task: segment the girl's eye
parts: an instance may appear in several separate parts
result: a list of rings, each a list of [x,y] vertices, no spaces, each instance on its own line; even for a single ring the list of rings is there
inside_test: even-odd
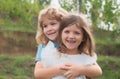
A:
[[[74,34],[79,35],[80,35],[80,32],[75,31]]]
[[[66,33],[68,34],[70,32],[67,30],[63,32]]]
[[[51,23],[51,25],[55,25],[57,23]]]
[[[46,28],[47,26],[48,25],[43,25],[43,28]]]

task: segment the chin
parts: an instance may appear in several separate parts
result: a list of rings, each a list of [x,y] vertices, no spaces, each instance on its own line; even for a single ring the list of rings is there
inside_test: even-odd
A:
[[[54,39],[49,39],[52,41],[54,41]]]
[[[68,47],[66,47],[70,50],[74,49],[75,48]]]

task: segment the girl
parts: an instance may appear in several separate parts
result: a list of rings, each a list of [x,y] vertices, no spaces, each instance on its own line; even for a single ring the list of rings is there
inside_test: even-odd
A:
[[[67,11],[62,8],[58,7],[49,6],[48,8],[43,9],[40,13],[38,17],[38,31],[36,35],[36,40],[39,45],[37,53],[35,62],[40,61],[41,60],[40,55],[42,50],[48,42],[50,40],[54,42],[56,42],[57,34],[58,36],[58,31],[60,24],[61,21],[64,16],[68,14]],[[55,43],[55,48],[57,46]]]
[[[90,77],[94,77],[93,76],[92,74],[88,74],[88,71],[82,71],[83,69],[79,66],[82,65],[86,66],[94,64],[97,62],[93,59],[95,59],[95,54],[96,56],[94,49],[95,49],[95,45],[92,34],[90,31],[89,27],[86,20],[85,19],[82,14],[78,15],[76,14],[72,14],[70,15],[69,15],[63,19],[61,23],[61,27],[59,29],[59,36],[58,40],[59,48],[59,52],[63,52],[60,54],[63,54],[69,56],[64,59],[65,61],[68,60],[69,64],[64,65],[64,66],[60,68],[68,71],[66,72],[65,72],[64,76],[71,79],[75,78],[78,79],[76,78],[82,79],[86,79],[85,76],[85,75]],[[100,71],[102,75],[102,71],[101,68],[97,68],[100,70]],[[94,74],[96,74],[95,72]],[[62,59],[62,56],[61,57]],[[70,59],[72,60],[69,60]]]
[[[53,61],[47,62],[50,58],[50,60],[55,58],[52,56],[51,55],[53,54],[49,53],[48,56],[43,49],[47,49],[49,50],[47,52],[51,51],[49,49],[50,47],[51,49],[53,43],[53,49],[51,50],[57,49],[55,48],[59,46],[56,44],[55,44],[57,36],[58,36],[58,30],[60,26],[60,22],[61,22],[63,17],[68,14],[67,13],[66,11],[62,9],[55,8],[51,7],[53,8],[49,8],[45,9],[41,12],[39,16],[39,19],[38,24],[39,22],[37,37],[37,41],[38,41],[40,45],[39,45],[36,59],[35,70],[34,74],[36,79],[47,79],[54,78],[52,79],[56,78],[54,77],[60,75],[64,75],[65,71],[67,73],[68,70],[67,70],[63,68],[62,67],[67,64],[65,63],[66,64],[62,63],[57,64],[59,65],[54,65],[54,64],[50,66],[49,64]],[[95,65],[89,66],[90,67],[88,71],[91,73],[89,74],[93,74],[93,76],[97,76],[100,75],[99,67],[96,63]],[[48,41],[51,40],[50,43],[52,40],[52,43],[51,45]],[[41,30],[42,34],[41,35],[39,34]],[[85,67],[83,70],[87,68],[85,66],[82,67]],[[48,64],[48,66],[44,65],[47,64]],[[96,74],[94,75],[94,73],[97,73],[97,75]],[[57,54],[56,52],[55,54]],[[60,77],[59,79],[61,79]]]
[[[63,70],[59,70],[58,67],[54,67],[44,68],[43,63],[40,61],[42,60],[41,57],[42,50],[43,50],[48,42],[49,41],[55,42],[54,43],[54,47],[57,47],[56,40],[58,34],[58,30],[60,26],[60,23],[63,17],[68,14],[67,11],[62,8],[58,7],[50,6],[49,7],[44,9],[41,11],[40,12],[38,18],[38,31],[36,35],[36,40],[38,44],[39,44],[38,49],[36,56],[35,65],[34,75],[36,79],[49,79],[56,75],[60,74],[59,73],[53,72],[51,71],[61,71]]]

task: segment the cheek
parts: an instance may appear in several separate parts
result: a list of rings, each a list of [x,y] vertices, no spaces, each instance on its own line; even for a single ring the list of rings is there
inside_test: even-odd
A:
[[[65,37],[66,35],[66,33],[62,32],[61,35],[61,37]]]
[[[43,28],[43,33],[45,33],[45,30]]]
[[[46,36],[46,31],[47,30],[43,29],[43,32]]]
[[[61,37],[62,41],[65,39],[65,35],[62,31]]]
[[[44,31],[42,32],[46,32],[46,28],[41,29]]]
[[[55,29],[58,31],[59,31],[59,26]]]
[[[81,45],[82,40],[83,42],[83,37],[79,37],[78,40]]]
[[[58,23],[56,26],[55,24],[55,29],[58,30],[59,30],[60,25]]]

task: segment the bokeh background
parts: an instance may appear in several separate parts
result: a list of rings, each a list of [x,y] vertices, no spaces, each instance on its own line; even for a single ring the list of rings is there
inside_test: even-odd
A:
[[[0,79],[34,79],[34,74],[33,76],[34,68],[34,62],[37,49],[37,44],[35,40],[35,37],[37,30],[38,15],[40,11],[51,3],[51,0],[0,0]],[[120,79],[120,51],[120,0],[57,0],[53,0],[54,4],[58,1],[60,6],[70,12],[74,12],[78,13],[82,12],[88,20],[91,29],[95,39],[96,45],[96,52],[98,56],[98,63],[101,67],[103,71],[103,75],[101,77],[95,78],[93,79]]]

